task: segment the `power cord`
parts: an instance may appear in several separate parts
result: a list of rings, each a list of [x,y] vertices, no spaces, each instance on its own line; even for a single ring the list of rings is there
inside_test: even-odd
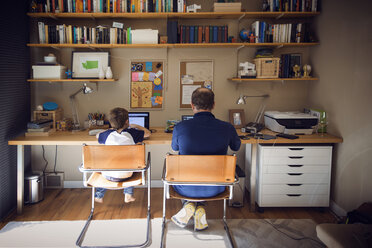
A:
[[[281,233],[290,238],[297,241],[309,239],[307,240],[310,240],[314,242],[321,247],[324,247],[324,244],[320,242],[319,241],[309,237],[303,236],[305,237],[293,237],[290,235],[278,229],[280,228],[278,227],[272,223],[266,220],[267,219],[262,219],[262,220],[270,225],[276,230]]]
[[[54,173],[56,173],[57,157],[57,146],[56,144],[55,154],[55,158],[54,169]]]
[[[45,157],[45,149],[43,144],[42,147],[42,155],[45,162],[45,165],[43,170],[43,174],[45,174],[46,169],[48,165],[48,162]]]

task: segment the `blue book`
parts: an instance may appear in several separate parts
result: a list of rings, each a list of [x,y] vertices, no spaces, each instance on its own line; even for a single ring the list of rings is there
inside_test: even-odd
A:
[[[218,41],[218,27],[217,26],[213,26],[213,43],[217,43]]]
[[[190,39],[189,43],[194,43],[195,42],[194,35],[194,31],[195,33],[194,28],[195,30],[194,26],[190,26]]]

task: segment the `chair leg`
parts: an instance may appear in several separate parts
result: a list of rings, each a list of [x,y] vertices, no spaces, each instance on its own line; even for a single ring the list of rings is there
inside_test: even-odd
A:
[[[161,246],[159,247],[163,248],[164,247],[165,239],[165,233],[166,217],[166,197],[167,191],[166,193],[168,185],[164,185],[163,190],[163,215],[162,224],[161,241]]]
[[[231,235],[230,230],[227,224],[226,219],[226,202],[227,202],[225,198],[224,200],[223,217],[223,222],[225,231],[226,231],[230,244],[232,248],[235,248],[235,246],[233,242],[232,236]]]
[[[79,236],[76,242],[76,245],[80,247],[83,241],[87,230],[89,226],[91,219],[92,221],[94,210],[94,199],[95,189],[96,188],[92,187],[92,205],[90,214],[86,222],[84,227]]]

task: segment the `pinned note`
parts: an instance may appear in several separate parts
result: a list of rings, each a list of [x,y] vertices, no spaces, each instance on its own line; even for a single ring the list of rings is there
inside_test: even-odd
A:
[[[155,75],[158,79],[163,73],[160,69],[159,71],[155,73]]]
[[[155,77],[155,73],[151,72],[149,74],[149,81],[154,81]]]
[[[149,73],[148,72],[144,72],[143,75],[143,81],[149,81]]]
[[[144,72],[138,72],[138,81],[144,81],[143,78]]]
[[[156,78],[154,81],[154,90],[162,90],[162,84],[161,86],[162,82],[160,78]]]
[[[155,106],[159,104],[156,102],[156,96],[152,96],[154,97],[151,97],[151,100],[152,106]]]
[[[139,81],[138,72],[132,72],[132,81],[135,82]]]
[[[155,103],[160,104],[162,104],[163,99],[164,98],[160,96],[156,96],[155,101]]]
[[[145,64],[146,68],[144,69],[148,72],[151,72],[152,70],[152,62],[146,62]]]

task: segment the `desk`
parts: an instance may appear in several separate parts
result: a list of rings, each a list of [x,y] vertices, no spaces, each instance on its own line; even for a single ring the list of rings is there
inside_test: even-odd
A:
[[[23,209],[24,193],[24,145],[81,145],[85,144],[92,145],[97,145],[98,142],[95,136],[89,136],[87,131],[83,131],[81,132],[57,132],[53,133],[49,136],[29,136],[31,137],[20,136],[8,142],[9,145],[17,145],[17,213],[21,214]],[[251,168],[250,183],[250,208],[253,212],[255,208],[256,170],[257,148],[258,144],[264,143],[273,144],[307,144],[311,143],[315,144],[334,143],[341,143],[343,139],[327,134],[323,136],[315,134],[310,135],[300,135],[300,138],[295,140],[280,138],[273,140],[260,140],[256,139],[242,140],[242,144],[251,144],[250,149],[251,155],[252,153],[250,168]],[[164,128],[151,128],[157,130],[150,136],[151,137],[143,142],[146,144],[171,144],[172,134],[168,133],[164,133]],[[262,133],[275,135],[275,133],[265,129]],[[242,135],[239,129],[237,134]]]

